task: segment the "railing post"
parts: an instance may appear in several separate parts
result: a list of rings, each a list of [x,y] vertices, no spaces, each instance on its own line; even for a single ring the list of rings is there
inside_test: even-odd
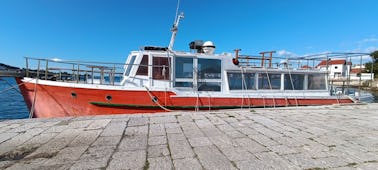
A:
[[[112,76],[112,85],[114,85],[115,81],[115,74],[116,70],[114,69],[116,69],[116,65],[114,63],[113,67]]]
[[[45,73],[45,80],[47,80],[48,74],[48,60],[45,60],[46,64]]]
[[[29,77],[29,65],[28,67],[29,63],[28,65],[28,59],[29,58],[25,57],[26,61],[26,77]]]
[[[77,81],[75,82],[79,83],[80,77],[80,65],[78,62],[77,71]]]
[[[74,81],[75,79],[75,64],[72,64],[73,68],[72,66],[72,75],[71,75]]]

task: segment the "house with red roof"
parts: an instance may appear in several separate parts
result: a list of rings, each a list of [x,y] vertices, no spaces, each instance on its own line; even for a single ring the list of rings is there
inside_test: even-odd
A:
[[[328,70],[330,72],[329,75],[330,78],[339,78],[348,76],[350,73],[352,63],[350,62],[348,62],[344,59],[336,59],[332,60],[323,60],[315,67],[318,69],[324,70]]]
[[[363,65],[356,65],[352,67],[352,62],[348,62],[344,59],[331,59],[329,60],[322,60],[315,68],[323,70],[328,70],[329,72],[329,78],[331,79],[348,78],[351,80],[374,80],[374,73],[372,74],[368,73],[364,73],[365,71],[365,66]]]

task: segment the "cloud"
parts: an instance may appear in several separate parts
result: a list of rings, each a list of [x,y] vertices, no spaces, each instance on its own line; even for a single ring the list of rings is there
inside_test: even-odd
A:
[[[366,48],[362,51],[366,53],[371,53],[378,50],[378,47],[374,46],[371,46]]]
[[[367,43],[378,42],[378,38],[373,37],[371,38],[366,38],[362,40],[358,41],[358,44],[363,44]]]
[[[297,57],[298,55],[292,52],[285,50],[280,50],[278,51],[277,52],[278,56],[283,57],[290,57],[288,58],[293,57]]]

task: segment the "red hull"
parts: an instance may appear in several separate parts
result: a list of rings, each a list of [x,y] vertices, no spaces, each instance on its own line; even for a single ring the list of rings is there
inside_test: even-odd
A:
[[[36,98],[34,105],[34,113],[33,117],[53,117],[76,116],[114,114],[150,113],[161,112],[165,112],[152,101],[150,96],[147,91],[112,90],[81,88],[62,87],[58,86],[40,85],[36,86],[37,93],[34,93],[35,83],[23,83],[20,79],[16,79],[19,85],[29,110],[32,108],[34,97]],[[193,109],[195,105],[203,109],[229,108],[252,107],[277,106],[315,105],[325,105],[341,103],[352,103],[351,99],[336,99],[332,98],[328,99],[322,98],[304,98],[300,99],[270,98],[217,98],[201,97],[197,99],[196,97],[173,97],[176,93],[161,91],[157,92],[153,90],[152,95],[157,97],[160,104],[172,109]],[[111,96],[111,101],[106,98],[107,96]]]

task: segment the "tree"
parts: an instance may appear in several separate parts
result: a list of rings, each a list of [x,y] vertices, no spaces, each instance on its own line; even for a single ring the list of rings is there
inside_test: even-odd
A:
[[[370,55],[372,58],[374,63],[377,63],[378,61],[378,50],[375,51],[370,54]]]
[[[378,50],[377,50],[373,52],[369,55],[372,57],[373,65],[372,63],[372,62],[365,63],[366,72],[369,73],[373,70],[373,72],[375,75],[376,78],[378,75]],[[373,66],[373,69],[372,67]]]

